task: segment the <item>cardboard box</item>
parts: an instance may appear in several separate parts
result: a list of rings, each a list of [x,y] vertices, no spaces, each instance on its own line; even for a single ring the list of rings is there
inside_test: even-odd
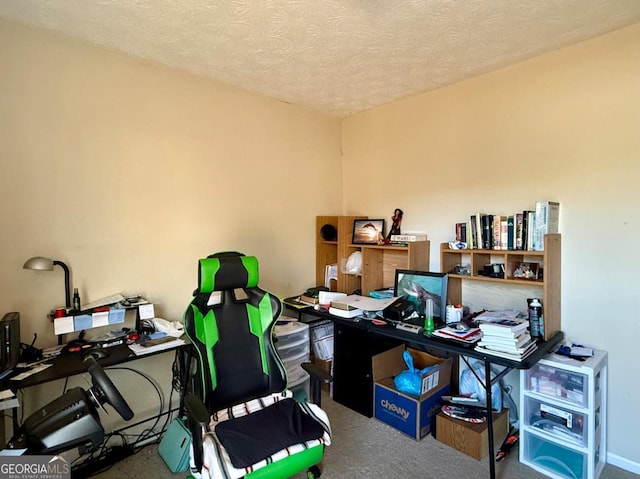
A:
[[[421,376],[421,396],[414,396],[400,392],[395,387],[393,378],[408,367],[402,356],[405,347],[401,345],[377,355],[372,358],[372,368],[374,384],[373,405],[375,418],[390,425],[418,441],[427,435],[432,429],[432,421],[435,415],[440,409],[440,399],[442,395],[448,394],[453,360],[436,357],[425,352],[407,348],[413,357],[415,369],[423,369],[428,366],[438,365]]]
[[[485,422],[476,424],[461,420],[452,418],[439,411],[436,418],[436,439],[478,460],[482,459],[488,455],[488,442],[487,423]],[[494,444],[496,453],[508,433],[509,426],[508,421],[508,410],[503,408],[501,412],[493,414]]]
[[[332,360],[324,360],[314,356],[312,358],[312,363],[316,364],[323,370],[328,373],[332,374]],[[330,392],[330,384],[322,383],[321,389],[326,392]]]

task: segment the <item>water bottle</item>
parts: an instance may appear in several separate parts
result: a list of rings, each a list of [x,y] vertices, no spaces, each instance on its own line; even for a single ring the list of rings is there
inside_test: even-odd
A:
[[[529,312],[530,333],[533,339],[537,339],[541,337],[540,324],[541,319],[542,315],[542,306],[538,298],[532,298],[529,303],[528,314]]]
[[[433,300],[430,298],[426,299],[425,312],[424,329],[425,333],[429,334],[433,333],[435,328],[433,316]]]

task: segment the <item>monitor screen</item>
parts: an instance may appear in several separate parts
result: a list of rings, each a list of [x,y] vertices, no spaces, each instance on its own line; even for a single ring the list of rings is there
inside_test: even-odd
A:
[[[427,298],[433,299],[433,309],[434,319],[444,322],[444,312],[446,307],[448,276],[446,273],[439,273],[423,271],[407,270],[403,270],[397,269],[395,275],[394,296],[401,296],[413,302],[415,310],[423,317]]]

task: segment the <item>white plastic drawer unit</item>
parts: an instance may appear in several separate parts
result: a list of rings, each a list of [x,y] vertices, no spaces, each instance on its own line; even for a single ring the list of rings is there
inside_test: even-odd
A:
[[[283,361],[287,374],[289,383],[297,381],[302,375],[307,374],[301,366],[303,362],[309,362],[309,352],[307,351],[300,354],[299,355]]]
[[[297,343],[291,343],[286,346],[277,347],[278,354],[283,361],[287,361],[300,355],[306,353],[308,354],[310,350],[309,341],[304,339]]]
[[[522,418],[526,426],[530,426],[543,433],[570,443],[582,446],[587,444],[587,434],[589,426],[588,421],[590,420],[589,416],[578,411],[561,407],[554,404],[550,404],[532,397],[526,396],[524,404],[524,415]]]
[[[560,477],[570,479],[580,479],[587,476],[588,457],[585,453],[571,449],[555,443],[547,441],[532,434],[527,434],[520,440],[523,440],[523,449],[526,462],[536,466],[551,477]]]
[[[526,389],[548,397],[568,402],[585,408],[588,403],[589,379],[587,375],[554,367],[550,365],[538,363],[530,369],[525,371],[526,381]]]
[[[297,344],[305,342],[309,344],[309,325],[295,321],[296,320],[291,321],[281,318],[276,324],[273,335],[275,339],[274,343],[275,347],[279,350],[293,344]]]

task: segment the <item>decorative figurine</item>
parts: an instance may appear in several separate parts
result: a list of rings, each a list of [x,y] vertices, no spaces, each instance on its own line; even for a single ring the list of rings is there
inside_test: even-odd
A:
[[[392,224],[389,231],[387,236],[383,244],[389,244],[391,240],[391,235],[397,235],[401,234],[401,224],[403,216],[403,210],[397,208],[394,210],[394,214],[391,220],[392,220]]]

